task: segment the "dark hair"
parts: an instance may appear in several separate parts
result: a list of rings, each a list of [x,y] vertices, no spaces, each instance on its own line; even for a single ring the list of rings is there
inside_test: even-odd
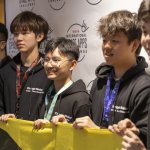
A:
[[[107,35],[112,36],[116,34],[118,32],[122,32],[127,36],[129,44],[134,40],[136,39],[140,40],[141,38],[142,33],[141,29],[138,25],[138,21],[137,16],[135,13],[131,13],[130,11],[124,10],[118,10],[120,11],[115,11],[100,19],[100,22],[98,30],[99,34],[103,37]],[[139,54],[141,50],[141,44],[136,51],[136,55],[140,55]]]
[[[76,43],[69,39],[67,39],[63,37],[59,37],[55,39],[51,39],[50,42],[49,40],[46,46],[45,51],[46,54],[50,52],[53,53],[56,48],[58,48],[60,53],[63,55],[67,56],[68,57],[70,58],[68,59],[74,60],[78,60],[79,56],[79,48]]]
[[[49,26],[46,20],[41,16],[34,13],[30,11],[25,11],[23,12],[22,12],[15,17],[11,23],[10,28],[11,33],[25,31],[33,31],[35,34],[36,35],[43,33],[44,34],[44,38],[43,39],[40,43],[47,38],[47,34],[49,29]]]
[[[138,20],[141,24],[141,21],[145,21],[146,19],[150,19],[150,0],[143,0],[140,5],[140,6],[138,10]]]
[[[6,27],[3,23],[0,23],[0,41],[7,41],[8,37],[8,31]]]

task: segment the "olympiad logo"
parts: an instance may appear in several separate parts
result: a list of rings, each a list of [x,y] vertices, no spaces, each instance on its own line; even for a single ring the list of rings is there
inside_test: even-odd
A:
[[[79,47],[80,51],[80,55],[79,62],[81,62],[84,58],[87,53],[87,37],[86,32],[89,28],[84,22],[84,20],[82,24],[83,25],[76,23],[72,24],[67,31],[66,38],[73,40]]]
[[[62,9],[64,6],[66,2],[64,1],[66,0],[48,0],[48,2],[50,5],[50,6],[52,9],[57,11]]]
[[[19,6],[22,12],[23,11],[28,10],[28,11],[32,11],[34,8],[35,4],[35,0],[19,0]]]
[[[99,4],[102,0],[85,0],[91,5],[95,5]]]
[[[15,44],[13,39],[13,35],[11,34],[9,38],[7,43],[8,51],[7,51],[9,56],[13,57],[14,56],[18,53],[18,51]]]

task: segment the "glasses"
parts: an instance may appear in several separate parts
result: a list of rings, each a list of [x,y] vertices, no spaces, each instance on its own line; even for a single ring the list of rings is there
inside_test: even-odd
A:
[[[42,59],[41,63],[44,67],[44,65],[48,65],[49,63],[54,67],[60,67],[63,63],[67,61],[71,61],[71,59],[68,59],[63,61],[57,58],[50,58],[52,59],[45,57],[47,58]]]

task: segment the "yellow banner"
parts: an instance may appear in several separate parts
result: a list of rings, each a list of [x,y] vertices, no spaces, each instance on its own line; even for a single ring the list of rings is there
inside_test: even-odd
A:
[[[106,129],[83,129],[77,130],[73,128],[71,124],[60,124],[56,127],[50,124],[45,127],[44,129],[38,130],[33,130],[33,122],[29,121],[22,120],[16,119],[9,119],[8,123],[4,123],[0,122],[0,149],[10,150],[17,149],[15,148],[22,150],[120,150],[121,148],[121,138],[117,135],[110,132]]]

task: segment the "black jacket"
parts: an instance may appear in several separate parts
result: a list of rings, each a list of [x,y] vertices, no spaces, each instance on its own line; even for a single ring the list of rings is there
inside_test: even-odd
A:
[[[2,60],[0,63],[0,68],[1,68],[11,61],[11,58],[8,56],[7,56],[3,59]]]
[[[149,108],[148,121],[148,131],[147,144],[147,150],[150,150],[150,106],[149,104]]]
[[[76,118],[86,116],[90,116],[90,106],[89,95],[87,91],[86,92],[86,87],[82,80],[75,81],[72,85],[59,95],[55,106],[53,112],[52,116],[60,114],[66,115],[65,116],[68,122],[73,122]],[[50,103],[50,105],[52,101],[51,99]]]
[[[131,68],[125,73],[121,79],[121,81],[118,93],[114,103],[111,110],[109,118],[109,125],[115,124],[124,119],[127,118],[131,119],[140,130],[140,136],[144,143],[146,143],[147,126],[148,114],[148,107],[150,100],[150,77],[146,74],[145,69],[147,67],[147,63],[146,63],[144,58],[142,57],[138,57],[137,61],[137,65]],[[104,64],[101,64],[96,70],[96,75],[97,77],[94,82],[91,91],[90,98],[92,102],[92,116],[95,123],[100,126],[106,127],[102,121],[103,110],[104,104],[104,100],[106,88],[107,79],[107,75],[113,68]],[[114,79],[113,84],[115,84],[115,80]]]
[[[28,72],[28,77],[23,89],[21,95],[19,102],[20,102],[19,109],[18,118],[19,118],[27,120],[34,120],[38,118],[43,118],[43,116],[41,116],[40,108],[43,104],[44,102],[43,98],[45,94],[48,91],[46,91],[50,85],[51,81],[47,79],[43,66],[39,63]],[[16,87],[16,73],[17,75],[16,68],[16,64],[21,63],[20,60],[20,54],[16,56],[8,63],[2,68],[0,70],[0,115],[2,114],[11,113],[15,114],[16,112],[16,104],[17,100]]]

